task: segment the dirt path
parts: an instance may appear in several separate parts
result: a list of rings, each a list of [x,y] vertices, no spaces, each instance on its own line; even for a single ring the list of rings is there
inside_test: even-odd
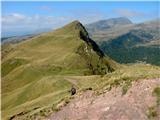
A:
[[[77,81],[75,79],[68,77],[66,77],[65,80],[69,81],[71,84],[77,87]]]
[[[132,86],[125,95],[122,96],[121,88],[120,87],[116,88],[114,88],[110,91],[103,94],[99,96],[97,96],[91,91],[87,91],[80,96],[78,96],[74,99],[66,106],[64,107],[59,111],[53,114],[46,119],[49,120],[148,120],[147,115],[146,116],[147,111],[150,106],[156,105],[156,98],[152,96],[152,92],[153,90],[156,86],[160,86],[160,78],[157,79],[141,80],[132,84]],[[160,120],[160,116],[159,114],[158,117],[154,120]],[[160,114],[160,108],[158,108],[158,113]]]

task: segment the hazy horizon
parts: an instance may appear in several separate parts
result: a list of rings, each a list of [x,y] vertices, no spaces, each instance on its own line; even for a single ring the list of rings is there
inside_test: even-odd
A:
[[[66,24],[70,22],[75,20],[79,20],[82,24],[86,24],[98,21],[99,20],[104,20],[112,18],[122,17],[126,17],[132,21],[134,23],[141,23],[147,21],[153,20],[158,18],[159,14],[158,1],[143,2],[143,1],[140,2],[136,1],[130,2],[126,1],[120,2],[106,2],[108,1],[102,2],[103,1],[99,2],[98,1],[92,2],[58,2],[53,2],[49,1],[47,2],[41,1],[17,2],[6,1],[5,3],[3,0],[2,5],[2,37],[17,36],[44,32],[61,27]]]

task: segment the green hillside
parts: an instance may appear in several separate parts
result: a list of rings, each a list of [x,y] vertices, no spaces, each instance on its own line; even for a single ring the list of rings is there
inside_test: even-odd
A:
[[[42,34],[25,41],[15,44],[10,44],[2,46],[2,111],[2,115],[6,117],[27,109],[27,110],[31,110],[36,108],[36,106],[45,106],[51,103],[57,102],[69,94],[67,91],[71,88],[72,83],[65,80],[64,75],[102,75],[111,72],[115,70],[118,64],[106,56],[104,54],[99,48],[95,42],[89,38],[88,34],[82,24],[77,21],[75,21],[60,29],[47,33]]]

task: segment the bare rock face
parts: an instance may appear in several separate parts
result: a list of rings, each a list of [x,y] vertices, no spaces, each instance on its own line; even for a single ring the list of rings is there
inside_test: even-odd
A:
[[[120,87],[116,88],[114,88],[110,91],[105,93],[105,94],[98,96],[97,96],[92,92],[94,91],[86,91],[85,93],[71,101],[68,105],[63,108],[58,112],[54,113],[49,117],[48,116],[47,120],[75,120],[75,118],[79,120],[150,120],[147,116],[148,108],[152,106],[156,106],[156,97],[152,96],[153,89],[158,86],[160,85],[160,80],[158,77],[157,79],[153,79],[143,80],[133,83],[132,86],[126,94],[122,96],[121,88]],[[160,108],[157,108],[157,110],[158,116],[154,118],[157,120],[160,118]]]

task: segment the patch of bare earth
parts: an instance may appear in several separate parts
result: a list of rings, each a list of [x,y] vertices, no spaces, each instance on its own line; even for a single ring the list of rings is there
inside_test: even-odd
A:
[[[76,97],[66,106],[62,107],[60,111],[54,113],[46,119],[49,120],[148,120],[147,113],[148,108],[152,106],[156,106],[156,98],[152,94],[153,89],[158,86],[160,86],[160,78],[155,79],[141,80],[140,80],[136,82],[132,83],[132,85],[129,89],[127,93],[123,96],[122,93],[121,87],[113,88],[112,89],[112,90],[105,93],[99,96],[95,95],[93,91],[87,91],[85,92],[81,95]],[[154,119],[156,120],[160,120],[160,107],[159,105],[157,110],[158,116]]]

